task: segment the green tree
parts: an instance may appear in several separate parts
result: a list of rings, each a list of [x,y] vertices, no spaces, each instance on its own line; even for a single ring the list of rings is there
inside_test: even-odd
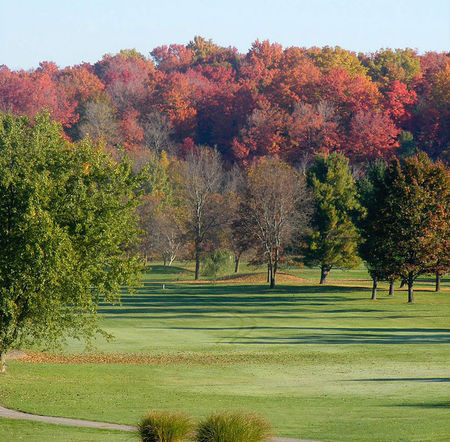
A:
[[[403,82],[409,85],[411,84],[415,76],[419,75],[421,70],[419,58],[416,51],[407,47],[406,49],[396,49],[394,52],[391,48],[378,51],[373,54],[367,59],[362,61],[368,69],[368,73],[371,78],[379,83],[382,87],[386,87],[395,80]]]
[[[359,253],[361,257],[365,262],[369,273],[373,281],[372,296],[372,300],[376,299],[378,281],[383,280],[389,280],[390,284],[389,294],[393,296],[394,284],[397,270],[392,259],[392,250],[396,244],[389,244],[390,236],[386,234],[386,229],[389,229],[389,225],[383,220],[384,213],[385,199],[388,193],[386,182],[387,165],[383,160],[378,160],[369,166],[366,174],[358,182],[358,192],[360,203],[364,209],[364,213],[358,221],[358,225],[361,237],[359,245]]]
[[[415,279],[422,274],[438,270],[442,272],[448,271],[449,256],[450,186],[450,179],[448,170],[441,162],[433,163],[424,152],[414,157],[406,159],[402,162],[395,159],[388,169],[386,177],[387,194],[382,208],[383,218],[379,221],[390,228],[385,229],[386,242],[392,244],[391,258],[397,273],[408,285],[408,302],[413,303],[414,299],[413,287]]]
[[[331,269],[336,267],[345,268],[353,268],[360,263],[357,250],[359,236],[353,218],[360,212],[360,205],[357,198],[357,192],[355,183],[349,168],[348,160],[342,155],[334,153],[330,155],[317,155],[312,166],[307,174],[308,185],[312,191],[315,202],[315,207],[312,222],[312,232],[306,237],[305,264],[309,266],[320,266],[321,270],[320,284],[324,284]]]
[[[205,255],[202,260],[202,268],[203,266],[202,274],[211,278],[215,281],[219,273],[227,271],[231,271],[233,263],[233,257],[229,250],[215,250]]]
[[[35,117],[34,121],[9,114],[0,114],[0,255],[0,371],[4,371],[5,354],[9,349],[36,343],[57,344],[61,338],[68,337],[89,341],[96,332],[101,332],[96,323],[96,307],[100,301],[114,302],[118,300],[120,285],[132,283],[139,269],[139,261],[129,250],[136,235],[136,222],[135,215],[137,178],[132,175],[130,163],[125,160],[117,163],[87,139],[75,146],[62,137],[62,128],[44,113]]]

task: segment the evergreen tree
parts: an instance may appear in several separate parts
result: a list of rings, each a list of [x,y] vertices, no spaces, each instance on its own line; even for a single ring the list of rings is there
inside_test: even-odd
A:
[[[360,205],[357,198],[357,192],[355,183],[349,168],[348,160],[342,155],[334,153],[330,155],[317,155],[312,166],[308,172],[307,179],[308,185],[312,191],[315,202],[315,208],[312,221],[312,232],[306,237],[307,245],[305,252],[305,263],[309,266],[320,266],[321,270],[320,284],[325,283],[328,274],[332,268],[355,268],[360,262],[357,251],[357,247],[359,236],[353,219],[360,211]]]

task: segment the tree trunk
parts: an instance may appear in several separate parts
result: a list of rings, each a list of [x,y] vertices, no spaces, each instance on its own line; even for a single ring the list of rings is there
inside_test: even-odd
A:
[[[237,273],[239,272],[239,266],[240,260],[240,256],[235,256],[235,267],[234,272]]]
[[[268,262],[267,273],[267,282],[268,284],[271,280],[272,275],[271,268],[270,264]]]
[[[441,285],[441,273],[438,271],[436,271],[436,279],[435,283],[436,283],[435,287],[435,291],[438,292],[440,291]]]
[[[198,245],[196,243],[195,252],[195,280],[197,280],[199,279],[200,261],[200,249]]]
[[[411,271],[408,275],[408,303],[414,303],[414,297],[413,286],[414,280],[412,272]]]
[[[0,351],[0,374],[6,372],[6,351]]]
[[[275,258],[273,266],[271,273],[270,283],[270,287],[271,289],[275,288],[276,280],[276,276],[278,261],[278,249],[276,249],[275,252]]]
[[[378,282],[376,277],[373,277],[373,281],[372,294],[371,298],[372,300],[376,300],[377,290],[377,282]]]
[[[399,287],[400,289],[404,287],[407,283],[407,279],[402,279]]]
[[[167,260],[165,256],[163,258],[163,265],[166,266]]]
[[[394,296],[394,280],[390,280],[389,283],[389,296]]]
[[[323,265],[322,265],[321,269],[321,273],[320,284],[325,284],[326,282],[327,277],[331,269],[330,267]]]

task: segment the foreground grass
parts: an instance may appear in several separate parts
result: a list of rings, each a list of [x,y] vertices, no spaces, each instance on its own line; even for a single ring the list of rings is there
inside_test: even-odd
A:
[[[122,306],[102,306],[105,327],[118,337],[113,343],[99,342],[99,351],[127,354],[126,364],[33,364],[11,361],[8,374],[0,378],[0,402],[7,406],[38,413],[133,424],[150,409],[166,409],[187,412],[200,419],[214,411],[237,410],[260,413],[270,421],[277,435],[326,440],[448,440],[450,400],[450,332],[448,319],[450,315],[450,294],[448,290],[438,294],[428,291],[431,281],[422,281],[416,294],[416,305],[406,305],[406,292],[399,292],[391,299],[381,292],[378,302],[369,301],[370,292],[366,274],[361,269],[350,273],[336,272],[328,287],[319,287],[315,282],[316,273],[295,272],[305,280],[296,283],[290,279],[276,290],[240,282],[211,284],[180,284],[175,281],[186,279],[183,269],[172,269],[167,276],[157,268],[146,276],[143,287],[133,296],[125,296]],[[143,363],[132,354],[143,354],[155,358],[149,363]],[[79,438],[64,430],[65,440],[91,440]],[[71,344],[67,351],[78,351],[76,344]],[[125,433],[120,440],[129,440],[130,435]],[[5,438],[0,425],[0,440]],[[162,280],[168,281],[162,290]]]
[[[99,430],[87,428],[79,428],[35,422],[5,419],[0,418],[0,440],[5,441],[53,441],[58,442],[65,441],[88,442],[112,441],[131,442],[139,442],[138,436],[133,434],[125,434],[119,431]]]

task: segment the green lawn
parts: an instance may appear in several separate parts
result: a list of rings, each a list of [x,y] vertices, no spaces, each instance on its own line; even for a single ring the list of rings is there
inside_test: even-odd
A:
[[[104,327],[117,337],[112,343],[99,341],[97,350],[106,353],[137,353],[165,357],[153,364],[31,364],[11,360],[8,373],[0,378],[0,402],[6,406],[37,413],[132,424],[150,408],[181,410],[200,418],[213,411],[236,409],[259,412],[270,420],[277,435],[324,440],[447,440],[450,433],[450,324],[450,282],[445,280],[441,294],[432,293],[433,279],[425,278],[418,284],[415,305],[406,304],[406,291],[398,291],[393,298],[386,297],[386,285],[379,293],[379,301],[370,301],[370,283],[364,269],[345,272],[331,271],[329,285],[318,287],[318,270],[287,270],[304,280],[286,279],[275,291],[237,279],[229,283],[195,284],[181,282],[193,276],[181,267],[169,269],[155,266],[144,277],[143,285],[135,295],[125,295],[121,306],[101,305]],[[133,440],[133,434],[110,432],[57,427],[67,440]],[[30,423],[5,424],[3,419],[0,423],[0,440],[11,440],[10,434],[28,434]],[[52,440],[53,425],[40,425],[31,440]],[[75,342],[66,347],[69,353],[82,350]],[[256,269],[242,269],[250,273]]]
[[[113,441],[122,442],[126,441],[131,442],[138,442],[139,438],[131,433],[129,434],[118,431],[100,430],[85,428],[78,428],[67,426],[47,424],[36,422],[17,420],[4,419],[0,418],[0,440],[7,442],[26,441],[51,441],[58,442],[65,441],[88,442]]]

